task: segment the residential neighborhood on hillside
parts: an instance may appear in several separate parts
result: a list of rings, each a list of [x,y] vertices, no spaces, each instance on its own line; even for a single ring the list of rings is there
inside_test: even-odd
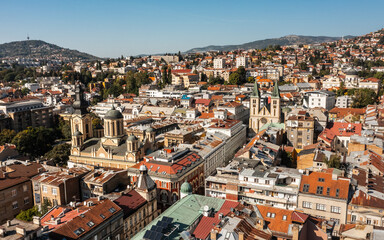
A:
[[[177,53],[100,58],[40,41],[29,40],[0,45],[0,238],[8,240],[56,239],[131,240],[232,240],[277,239],[281,240],[332,239],[349,240],[384,239],[384,28],[364,35],[353,37],[311,37],[290,35],[280,39],[281,45],[275,44],[276,38],[240,45],[214,46]]]

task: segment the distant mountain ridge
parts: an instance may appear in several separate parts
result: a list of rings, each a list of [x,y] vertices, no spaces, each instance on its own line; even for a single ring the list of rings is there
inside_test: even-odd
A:
[[[18,41],[0,44],[0,58],[13,58],[17,57],[30,58],[55,58],[59,57],[71,59],[86,60],[91,60],[100,59],[100,58],[92,55],[75,50],[68,49],[60,47],[54,44],[48,43],[41,40],[27,40],[25,41]]]
[[[336,41],[341,39],[341,37],[316,36],[310,36],[292,35],[288,35],[283,37],[260,40],[250,42],[242,44],[236,45],[221,45],[223,46],[216,45],[212,45],[204,47],[198,48],[193,48],[185,52],[188,53],[204,52],[211,51],[230,51],[240,49],[248,50],[251,49],[263,49],[271,45],[278,45],[282,46],[291,45],[308,44],[312,44],[328,42]],[[353,38],[355,36],[344,36],[345,39]]]

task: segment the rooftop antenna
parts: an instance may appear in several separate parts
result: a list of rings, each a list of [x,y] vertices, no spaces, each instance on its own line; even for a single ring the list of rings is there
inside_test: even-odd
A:
[[[30,38],[28,32],[27,35],[27,40],[31,39]]]

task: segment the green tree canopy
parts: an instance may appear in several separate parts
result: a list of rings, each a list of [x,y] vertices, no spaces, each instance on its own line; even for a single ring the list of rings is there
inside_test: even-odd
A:
[[[16,145],[16,147],[19,152],[28,156],[35,157],[43,155],[51,149],[53,143],[57,137],[56,133],[54,129],[41,127],[34,128],[29,126],[27,129],[20,132],[13,138],[12,143]]]
[[[328,161],[326,158],[325,163],[327,164],[328,168],[335,168],[340,169],[341,165],[341,157],[337,155],[332,155]]]
[[[54,146],[54,148],[45,154],[44,157],[45,158],[49,160],[51,160],[51,158],[54,162],[54,164],[58,164],[60,166],[66,166],[67,164],[68,158],[69,160],[70,150],[71,146],[69,144],[63,143],[65,144],[61,144]]]
[[[3,145],[7,143],[11,143],[13,138],[16,136],[16,132],[14,130],[4,129],[0,132],[0,145]]]
[[[37,206],[35,206],[31,208],[24,211],[23,209],[16,217],[16,218],[20,220],[29,222],[32,221],[34,216],[41,216],[41,214],[38,210]]]
[[[377,100],[377,95],[375,91],[371,89],[363,88],[365,89],[355,89],[353,92],[353,100],[352,107],[357,108],[363,108],[367,106],[368,105],[374,104]]]

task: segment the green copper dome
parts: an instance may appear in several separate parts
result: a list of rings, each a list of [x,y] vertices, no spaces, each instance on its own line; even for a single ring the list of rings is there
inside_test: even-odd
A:
[[[185,182],[182,184],[180,189],[181,193],[187,194],[191,194],[192,192],[192,188],[191,184],[186,181],[187,182]]]

